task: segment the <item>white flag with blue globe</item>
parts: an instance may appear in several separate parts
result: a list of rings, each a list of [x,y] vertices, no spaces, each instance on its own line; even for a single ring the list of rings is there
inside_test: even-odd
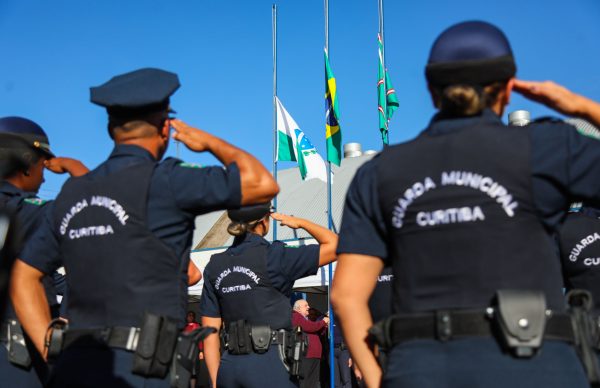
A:
[[[316,178],[326,182],[327,178],[326,166],[324,161],[310,141],[300,129],[298,125],[283,106],[279,99],[275,96],[277,109],[277,144],[277,161],[294,161],[298,162],[299,169],[303,180],[307,180]]]

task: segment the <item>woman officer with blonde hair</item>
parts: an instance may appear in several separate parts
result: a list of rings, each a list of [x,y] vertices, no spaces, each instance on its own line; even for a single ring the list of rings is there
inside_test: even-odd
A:
[[[286,370],[279,347],[285,334],[292,329],[291,320],[292,310],[290,300],[293,284],[297,279],[315,274],[318,268],[335,260],[335,249],[337,245],[337,235],[323,227],[301,218],[274,213],[270,215],[270,203],[228,211],[228,216],[232,221],[227,231],[235,237],[233,245],[221,254],[213,255],[204,272],[205,281],[200,306],[203,326],[224,327],[227,346],[224,354],[220,354],[219,336],[215,333],[204,341],[205,358],[213,386],[257,388],[266,386],[293,387],[297,385],[297,379],[291,376]],[[269,229],[269,215],[283,225],[295,229],[300,228],[305,230],[317,241],[319,245],[287,246],[279,240],[271,243],[264,239]]]

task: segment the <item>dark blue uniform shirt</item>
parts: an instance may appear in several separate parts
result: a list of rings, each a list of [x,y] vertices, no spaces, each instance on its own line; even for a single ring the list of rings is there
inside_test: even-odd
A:
[[[287,246],[282,241],[276,241],[271,244],[263,238],[253,233],[248,233],[243,237],[239,237],[234,240],[234,244],[229,248],[229,252],[236,255],[244,251],[249,248],[260,245],[268,246],[267,261],[267,270],[272,286],[283,294],[290,297],[294,283],[297,279],[316,274],[319,267],[319,253],[320,247],[318,244],[295,247]],[[209,317],[221,317],[221,312],[216,292],[213,285],[205,280],[200,305],[201,315]],[[209,275],[205,270],[204,275],[204,279],[208,279]]]
[[[241,191],[239,170],[235,162],[226,167],[200,167],[183,163],[162,163],[158,164],[152,176],[149,191],[147,209],[148,229],[156,236],[173,249],[177,256],[182,258],[188,253],[193,233],[194,218],[198,215],[219,209],[239,207],[241,203]],[[30,243],[20,257],[23,261],[45,273],[50,273],[60,265],[57,232],[50,217],[52,212],[48,211],[39,232],[34,235]],[[154,160],[153,156],[145,149],[132,145],[117,145],[107,160],[97,168],[89,173],[105,176],[138,163],[142,160]]]
[[[21,246],[17,248],[21,250],[25,244],[34,234],[43,220],[45,214],[50,207],[50,203],[46,201],[39,199],[35,193],[31,192],[26,192],[16,187],[7,181],[0,181],[0,202],[6,201],[6,205],[10,211],[16,211],[16,221],[18,229],[18,233]],[[44,278],[43,281],[47,299],[50,306],[55,307],[58,303],[56,296],[57,291],[56,284],[61,285],[61,290],[57,293],[61,294],[64,287],[64,278],[59,274],[54,272],[51,278]],[[9,304],[6,316],[12,318],[16,317],[11,304]]]
[[[531,174],[534,204],[541,220],[549,232],[553,232],[565,216],[571,201],[583,200],[590,204],[600,205],[600,142],[579,134],[573,126],[550,122],[532,124],[522,129],[530,132],[531,146]],[[359,168],[349,188],[346,199],[337,252],[362,254],[384,258],[388,256],[385,225],[378,201],[376,168],[378,161],[376,157]],[[481,115],[472,117],[448,118],[436,115],[425,131],[432,134],[452,132],[467,127],[490,123],[501,123],[500,119],[493,111],[485,110]]]
[[[18,188],[6,181],[0,181],[0,198],[7,201],[8,208],[14,207],[17,211],[17,221],[19,225],[19,229],[22,234],[23,241],[28,240],[36,229],[36,225],[39,221],[41,216],[47,208],[48,202],[37,198],[36,194],[32,192],[26,192]]]

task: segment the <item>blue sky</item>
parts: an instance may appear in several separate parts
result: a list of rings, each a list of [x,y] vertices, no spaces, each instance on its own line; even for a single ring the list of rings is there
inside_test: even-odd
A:
[[[103,83],[114,75],[144,67],[160,67],[179,74],[183,86],[171,99],[180,119],[216,134],[253,153],[270,168],[272,161],[272,85],[271,0],[204,1],[58,0],[0,0],[0,116],[18,115],[32,119],[46,128],[56,154],[80,158],[92,168],[106,158],[112,148],[106,129],[106,112],[89,102],[89,87]],[[600,102],[600,0],[507,0],[500,2],[468,0],[442,1],[412,1],[386,0],[386,62],[399,97],[400,107],[389,126],[391,143],[410,139],[425,127],[433,111],[426,87],[423,71],[431,43],[442,30],[455,22],[477,19],[492,22],[504,30],[511,41],[518,65],[518,76],[524,79],[555,80]],[[377,127],[376,87],[377,61],[377,0],[330,0],[330,60],[337,79],[344,142],[356,141],[363,144],[363,149],[381,149],[381,142]],[[284,105],[321,153],[325,150],[324,132],[323,73],[324,20],[322,0],[281,0],[277,2],[279,13],[278,94]],[[515,95],[508,110],[527,109],[537,116],[550,114],[548,110]],[[54,197],[65,179],[47,172],[47,180],[40,194],[45,198]],[[180,155],[186,161],[207,164],[216,163],[212,157],[190,152],[181,148]],[[168,154],[175,155],[177,149],[173,143]]]

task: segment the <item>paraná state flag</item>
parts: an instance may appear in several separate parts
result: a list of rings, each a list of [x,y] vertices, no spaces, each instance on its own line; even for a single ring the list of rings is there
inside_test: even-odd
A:
[[[276,160],[281,161],[297,161],[300,173],[303,180],[307,180],[316,178],[326,182],[327,173],[325,163],[323,159],[292,117],[287,111],[279,99],[275,97],[276,101],[277,117],[277,153]]]
[[[379,127],[384,145],[385,144],[389,144],[388,132],[389,130],[388,126],[391,118],[399,105],[397,97],[389,76],[389,74],[385,68],[383,61],[383,43],[379,34],[378,35],[379,60],[378,73],[378,82],[377,86],[379,118]]]

